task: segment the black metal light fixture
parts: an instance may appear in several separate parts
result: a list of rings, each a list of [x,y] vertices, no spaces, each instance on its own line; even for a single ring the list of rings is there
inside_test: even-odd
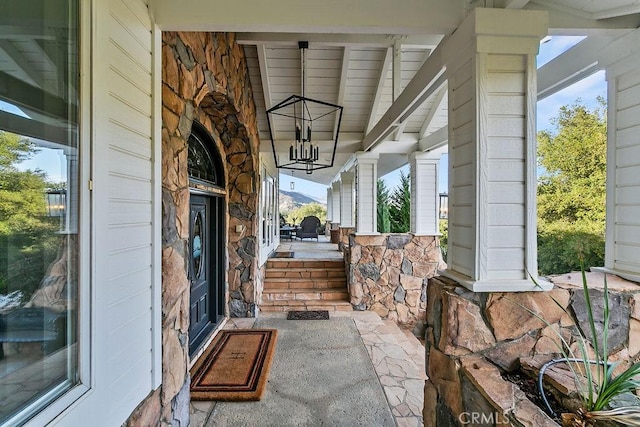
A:
[[[448,219],[448,193],[440,193],[439,196],[439,218],[442,219]]]
[[[65,215],[66,207],[66,190],[61,189],[59,190],[50,190],[46,192],[47,215],[50,217],[62,217]]]
[[[309,42],[302,41],[298,43],[301,53],[301,65],[302,95],[292,95],[274,106],[267,111],[267,121],[276,167],[281,169],[302,170],[309,174],[316,170],[332,167],[334,163],[342,115],[343,107],[335,104],[305,97],[306,73],[306,51]],[[274,137],[274,128],[279,133],[287,134],[291,142],[287,155],[279,156],[276,149]],[[332,144],[331,155],[321,148],[322,142]]]

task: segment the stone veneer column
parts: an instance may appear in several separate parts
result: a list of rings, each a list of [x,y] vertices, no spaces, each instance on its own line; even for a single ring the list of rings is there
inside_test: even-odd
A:
[[[340,224],[341,220],[340,197],[340,182],[333,182],[332,185],[332,224]]]
[[[438,168],[440,157],[440,153],[435,154],[419,152],[409,154],[411,185],[411,197],[410,232],[416,235],[429,235],[434,236],[439,234],[439,204],[438,181]]]
[[[341,176],[340,185],[341,188],[340,193],[340,207],[341,211],[340,216],[341,220],[340,225],[341,228],[353,227],[354,223],[354,192],[354,172],[343,172],[339,175]]]
[[[635,31],[613,42],[605,51],[601,52],[599,61],[605,68],[608,87],[607,102],[607,176],[606,199],[606,222],[605,271],[635,281],[640,281],[640,266],[638,244],[640,240],[640,225],[637,220],[640,216],[640,208],[638,204],[640,184],[640,174],[637,166],[640,162],[640,75],[640,30]]]
[[[368,152],[360,152],[356,154],[356,234],[378,234],[377,229],[377,165],[379,154]]]
[[[553,285],[540,279],[541,288],[534,286],[527,273],[537,273],[536,207],[536,58],[540,38],[547,34],[548,16],[542,11],[475,8],[447,42],[442,53],[448,79],[449,187],[449,234],[448,269],[440,273],[455,280],[473,291],[516,291],[549,289]]]

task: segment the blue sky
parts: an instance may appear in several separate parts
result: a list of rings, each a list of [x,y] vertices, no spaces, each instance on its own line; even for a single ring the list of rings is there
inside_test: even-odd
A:
[[[561,106],[574,104],[579,99],[590,108],[595,108],[597,104],[597,96],[606,97],[606,84],[604,71],[600,71],[558,92],[538,102],[537,117],[537,130],[555,130],[550,120],[555,117]],[[581,41],[585,37],[569,36],[553,37],[548,41],[541,44],[537,58],[538,68]],[[290,191],[290,181],[295,182],[295,191],[306,194],[323,201],[326,199],[326,187],[312,182],[297,178],[281,175],[280,188],[286,191]],[[439,192],[447,192],[447,155],[443,155],[440,163],[439,180]],[[389,188],[394,188],[399,184],[400,172],[408,173],[408,165],[382,177]]]

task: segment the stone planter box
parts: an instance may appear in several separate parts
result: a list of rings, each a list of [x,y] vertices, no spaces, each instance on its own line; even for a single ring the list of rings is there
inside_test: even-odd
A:
[[[546,413],[527,398],[524,392],[514,384],[502,378],[502,373],[516,371],[522,364],[529,368],[558,356],[558,332],[573,346],[575,342],[572,333],[577,323],[581,330],[587,330],[585,304],[579,272],[551,278],[555,285],[553,290],[546,292],[498,293],[473,293],[446,278],[437,276],[429,280],[427,295],[426,359],[428,379],[425,386],[425,425],[475,425],[558,426]],[[637,284],[612,276],[607,276],[611,314],[609,334],[610,361],[621,361],[618,369],[622,370],[640,355],[640,309],[635,302],[640,296],[640,288]],[[595,319],[602,319],[601,311],[603,307],[602,273],[587,273]],[[574,387],[570,378],[563,383],[559,378],[561,372],[544,383],[551,385],[561,393],[569,394]],[[547,321],[548,325],[522,307],[529,308]],[[559,308],[556,302],[567,309]]]

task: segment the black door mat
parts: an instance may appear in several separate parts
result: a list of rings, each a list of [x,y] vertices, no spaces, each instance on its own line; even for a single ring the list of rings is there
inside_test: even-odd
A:
[[[287,320],[329,320],[329,312],[326,310],[321,310],[317,311],[292,311],[288,312],[287,316]]]
[[[284,251],[280,252],[274,252],[272,256],[270,257],[275,258],[294,258],[294,252],[290,251]]]

